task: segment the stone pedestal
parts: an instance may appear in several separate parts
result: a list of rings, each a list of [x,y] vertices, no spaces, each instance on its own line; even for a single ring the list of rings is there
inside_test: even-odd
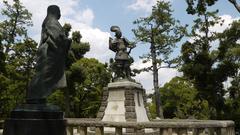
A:
[[[65,132],[66,126],[66,121],[62,118],[64,118],[63,112],[59,111],[59,109],[55,106],[48,106],[44,104],[26,104],[22,106],[17,108],[11,112],[11,115],[9,119],[5,120],[3,135],[66,135],[66,130]]]
[[[98,113],[97,118],[103,121],[120,122],[124,122],[128,121],[135,122],[145,122],[149,121],[149,113],[147,108],[146,110],[146,101],[145,90],[143,89],[141,84],[133,82],[127,81],[121,81],[117,82],[109,83],[107,88],[104,89],[101,107]],[[111,129],[104,129],[105,131]],[[127,131],[128,133],[128,128]]]

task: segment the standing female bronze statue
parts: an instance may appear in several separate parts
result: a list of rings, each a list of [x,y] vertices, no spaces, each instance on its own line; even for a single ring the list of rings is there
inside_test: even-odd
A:
[[[46,97],[50,95],[53,91],[54,89],[64,87],[66,86],[66,80],[64,72],[65,65],[65,61],[71,42],[71,40],[67,38],[67,37],[63,28],[59,22],[57,21],[59,20],[61,16],[59,7],[55,5],[52,5],[48,7],[47,11],[47,15],[42,25],[41,41],[37,52],[36,74],[31,81],[27,93],[27,103],[45,103]]]
[[[41,41],[37,52],[36,69],[36,73],[29,85],[27,93],[27,102],[17,107],[12,111],[11,110],[10,118],[5,120],[4,127],[3,135],[62,135],[66,135],[65,131],[66,127],[66,120],[64,120],[64,114],[58,107],[54,105],[50,105],[46,104],[46,98],[52,93],[54,89],[66,86],[66,82],[64,73],[65,61],[71,42],[67,37],[63,28],[58,21],[61,15],[59,7],[55,5],[50,5],[47,10],[47,16],[44,21],[42,25]]]

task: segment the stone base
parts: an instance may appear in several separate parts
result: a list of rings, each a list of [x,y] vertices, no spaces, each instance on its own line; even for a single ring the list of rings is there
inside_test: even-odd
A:
[[[63,117],[64,113],[61,111],[60,110],[57,106],[53,105],[39,104],[24,104],[14,109],[11,113],[10,118],[17,119],[63,119]]]
[[[146,106],[146,99],[145,90],[143,89],[141,84],[129,81],[119,81],[117,82],[109,83],[107,88],[104,89],[101,107],[100,107],[97,118],[100,120],[104,121],[117,122],[146,122],[150,121],[149,118],[149,114],[148,110]],[[115,131],[115,129],[113,128],[104,128],[105,133],[111,133]],[[123,131],[125,133],[130,133],[134,132],[134,129],[124,128]]]
[[[103,95],[102,103],[100,109],[98,113],[98,119],[102,120],[102,121],[123,122],[130,121],[141,122],[145,122],[149,121],[149,116],[148,111],[146,107],[146,103],[145,90],[143,89],[141,84],[133,82],[127,81],[119,81],[121,82],[117,82],[109,83],[107,88],[105,88]]]
[[[58,107],[52,105],[40,104],[25,104],[21,106],[12,111],[9,119],[5,120],[4,127],[3,135],[66,135],[66,130],[65,132],[66,126],[66,120],[62,119],[64,118],[64,112],[60,111]]]
[[[49,119],[7,119],[5,122],[4,128],[3,135],[66,135],[66,130],[65,132],[66,125],[66,121],[65,120]]]

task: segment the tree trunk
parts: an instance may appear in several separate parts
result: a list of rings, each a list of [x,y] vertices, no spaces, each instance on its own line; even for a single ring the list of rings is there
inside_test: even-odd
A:
[[[160,98],[160,94],[158,80],[158,71],[156,59],[156,49],[153,43],[151,45],[151,54],[152,58],[153,74],[153,82],[155,94],[155,98],[156,110],[157,117],[158,117],[162,119],[164,118],[163,113],[162,106]]]

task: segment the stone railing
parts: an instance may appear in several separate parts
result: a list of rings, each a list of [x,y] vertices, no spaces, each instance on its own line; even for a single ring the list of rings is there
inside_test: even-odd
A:
[[[163,120],[147,122],[107,122],[99,121],[91,119],[74,119],[76,118],[70,119],[71,118],[67,119],[67,135],[73,135],[77,134],[84,135],[90,134],[103,135],[108,133],[104,133],[104,128],[106,128],[110,127],[115,129],[115,132],[110,134],[120,135],[124,134],[131,135],[141,135],[145,134],[158,135],[235,135],[234,121],[228,121],[206,120]],[[145,129],[150,129],[154,132],[150,133],[145,133]],[[124,128],[129,129],[134,129],[132,130],[123,130]],[[128,131],[132,131],[129,134]],[[127,131],[127,133],[123,132]],[[92,130],[95,129],[95,131]],[[94,132],[92,133],[89,132]]]
[[[115,129],[115,133],[111,134],[120,135],[124,134],[133,135],[141,135],[145,134],[158,135],[235,135],[234,125],[234,121],[227,121],[205,120],[163,120],[148,122],[106,122],[98,121],[94,119],[84,119],[68,118],[67,121],[67,135],[85,135],[89,134],[104,135],[104,128],[109,127],[111,127]],[[129,133],[123,133],[124,129],[124,128],[129,129],[134,129],[132,130],[128,130],[133,132]],[[3,121],[0,121],[0,135],[2,131],[3,127]],[[144,133],[145,129],[153,129],[151,130],[155,132],[149,133]],[[92,129],[89,128],[91,127]]]

